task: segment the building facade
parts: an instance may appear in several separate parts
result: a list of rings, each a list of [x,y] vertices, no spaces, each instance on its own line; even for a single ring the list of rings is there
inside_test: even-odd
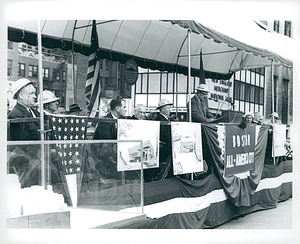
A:
[[[32,81],[37,88],[38,86],[38,47],[28,45],[24,43],[15,43],[8,40],[7,53],[7,75],[8,87],[7,94],[10,104],[10,110],[15,105],[16,101],[12,99],[12,88],[14,82],[21,78],[26,78]],[[43,86],[44,90],[51,90],[58,97],[61,105],[65,107],[66,101],[66,94],[68,79],[72,78],[68,74],[68,70],[70,70],[71,57],[69,52],[63,52],[59,50],[52,50],[43,48],[42,53],[42,62],[43,66],[42,68]]]

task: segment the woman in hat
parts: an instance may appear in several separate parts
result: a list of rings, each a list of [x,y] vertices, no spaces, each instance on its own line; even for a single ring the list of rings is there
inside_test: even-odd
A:
[[[254,122],[253,121],[254,116],[252,112],[249,112],[244,115],[243,120],[239,125],[240,128],[244,129],[249,125]]]

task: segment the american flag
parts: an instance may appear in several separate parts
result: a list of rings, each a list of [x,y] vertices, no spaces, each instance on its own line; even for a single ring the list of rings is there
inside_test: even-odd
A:
[[[67,116],[60,116],[50,115],[50,123],[52,128],[53,134],[55,140],[85,140],[86,136],[87,120],[85,117]],[[83,143],[63,143],[63,142],[56,145],[57,154],[59,159],[58,160],[62,167],[63,172],[66,174],[74,174],[82,172],[83,150]]]
[[[90,117],[96,117],[98,113],[99,115],[100,94],[101,90],[100,75],[100,64],[98,54],[99,49],[98,36],[96,28],[96,22],[97,21],[93,20],[93,24],[91,38],[91,43],[90,50],[91,52],[89,56],[86,85],[85,92],[86,107],[90,112]]]

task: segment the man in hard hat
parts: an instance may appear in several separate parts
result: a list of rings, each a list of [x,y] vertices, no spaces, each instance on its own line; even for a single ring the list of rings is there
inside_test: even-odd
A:
[[[275,112],[271,114],[270,115],[271,124],[277,124],[278,122],[279,116],[277,112]]]
[[[33,185],[38,185],[40,181],[40,167],[39,169],[40,161],[40,145],[18,145],[20,146],[9,147],[7,151],[10,151],[8,162],[8,167],[14,167],[17,173],[21,167],[26,173],[27,177],[20,182],[22,187],[27,187]],[[8,115],[8,119],[21,119],[39,117],[40,115],[38,111],[34,108],[36,105],[36,89],[33,85],[31,81],[25,78],[17,80],[14,84],[13,89],[13,99],[17,99],[17,103]],[[9,132],[8,130],[9,136],[8,140],[17,141],[22,141],[26,140],[31,141],[36,140],[40,140],[39,122],[16,122],[10,123]],[[21,159],[25,157],[30,164],[28,165]]]
[[[33,107],[36,106],[36,89],[31,81],[25,78],[22,78],[15,82],[13,89],[13,99],[17,100],[16,104],[12,110],[8,115],[8,119],[26,118],[39,117],[39,112]],[[10,123],[10,140],[14,141],[31,140],[40,140],[39,126],[38,122],[22,122],[18,123]]]
[[[191,114],[192,122],[207,123],[213,122],[214,120],[212,113],[210,113],[208,108],[206,104],[205,105],[205,100],[209,92],[208,88],[207,88],[206,84],[200,84],[196,89],[196,95],[191,98]],[[187,104],[187,120],[189,120],[189,101]]]
[[[58,109],[59,101],[58,103],[59,98],[57,98],[53,92],[46,90],[44,91],[43,92],[43,106],[44,112],[46,115],[53,114]],[[38,99],[38,103],[40,106],[40,101],[41,97],[39,94]]]

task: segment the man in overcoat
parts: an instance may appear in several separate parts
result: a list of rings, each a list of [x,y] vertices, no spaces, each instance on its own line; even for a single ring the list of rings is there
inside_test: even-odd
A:
[[[209,92],[208,88],[207,88],[206,84],[200,84],[196,89],[196,95],[191,98],[191,114],[192,122],[207,123],[213,122],[214,120],[212,113],[210,112],[205,100]],[[187,104],[187,120],[189,120],[189,101]]]

